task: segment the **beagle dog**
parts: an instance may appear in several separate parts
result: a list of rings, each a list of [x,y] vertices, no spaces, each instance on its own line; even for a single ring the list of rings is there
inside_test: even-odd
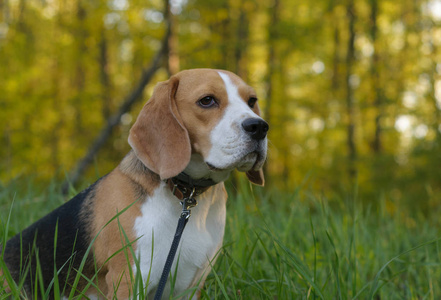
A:
[[[155,293],[181,211],[180,200],[190,191],[194,193],[198,205],[192,209],[192,215],[183,234],[177,255],[171,270],[175,280],[173,292],[175,296],[192,287],[198,287],[197,297],[222,245],[225,223],[227,194],[223,183],[234,169],[245,172],[251,182],[258,185],[264,185],[264,178],[261,169],[266,158],[268,125],[261,117],[255,91],[236,75],[228,71],[208,69],[194,69],[180,72],[168,80],[157,85],[150,100],[144,106],[130,131],[128,141],[132,149],[115,169],[67,202],[8,241],[2,254],[8,270],[16,282],[24,281],[24,292],[32,299],[36,288],[43,287],[53,295],[54,277],[59,281],[59,293],[66,298],[70,295],[82,295],[92,299],[120,299],[137,298],[133,286],[133,278],[140,274],[149,299]],[[168,282],[163,295],[168,298],[172,290]],[[36,275],[37,265],[40,273]]]

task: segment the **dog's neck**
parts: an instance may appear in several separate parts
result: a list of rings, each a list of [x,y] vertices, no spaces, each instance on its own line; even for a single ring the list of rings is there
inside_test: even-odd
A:
[[[203,158],[200,154],[192,154],[191,157],[190,162],[186,168],[185,167],[184,173],[188,175],[194,179],[210,179],[217,183],[225,181],[229,176],[232,170],[212,170],[205,162]]]
[[[149,169],[138,159],[133,150],[131,150],[122,160],[118,167],[119,171],[129,178],[135,183],[140,185],[147,193],[152,194],[154,187],[159,185],[161,181],[159,175],[155,173]]]
[[[160,176],[149,169],[138,159],[133,150],[131,150],[124,158],[119,165],[118,169],[133,181],[142,186],[149,194],[152,186],[157,186],[161,181]],[[214,171],[210,169],[204,161],[201,155],[197,154],[192,154],[190,162],[183,172],[194,180],[211,180],[216,183],[219,183],[226,180],[230,174],[232,170],[221,170],[223,171],[216,170]]]

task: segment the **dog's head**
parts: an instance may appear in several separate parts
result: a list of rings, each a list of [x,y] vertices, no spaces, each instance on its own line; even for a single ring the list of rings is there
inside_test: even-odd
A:
[[[234,168],[246,172],[249,179],[255,184],[264,185],[264,178],[261,169],[266,157],[268,124],[261,118],[256,94],[254,90],[233,73],[227,71],[207,69],[196,69],[179,72],[168,80],[157,85],[151,98],[143,108],[130,132],[129,143],[140,160],[150,169],[160,175],[161,179],[171,178],[184,171],[194,178],[208,177],[218,181],[224,180]]]

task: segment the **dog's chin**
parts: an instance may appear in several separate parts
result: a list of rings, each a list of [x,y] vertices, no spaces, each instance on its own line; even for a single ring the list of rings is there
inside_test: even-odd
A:
[[[252,152],[248,154],[237,164],[236,169],[241,172],[245,172],[249,171],[254,168],[254,167],[257,163],[259,156],[260,155],[256,152]]]
[[[205,162],[211,171],[219,171],[217,172],[230,171],[236,169],[241,172],[246,172],[252,170],[258,170],[263,166],[264,160],[263,155],[258,152],[254,151],[247,154],[237,161],[230,164],[226,166],[217,166],[209,162]]]

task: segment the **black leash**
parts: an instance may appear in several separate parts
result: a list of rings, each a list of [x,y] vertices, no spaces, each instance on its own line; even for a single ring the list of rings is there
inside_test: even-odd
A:
[[[153,300],[161,300],[162,296],[174,259],[181,237],[185,227],[191,214],[190,208],[191,208],[197,205],[197,201],[193,198],[194,188],[189,197],[184,198],[181,202],[182,206],[182,211],[178,221],[178,223],[172,244],[165,264],[163,270],[156,292]]]

